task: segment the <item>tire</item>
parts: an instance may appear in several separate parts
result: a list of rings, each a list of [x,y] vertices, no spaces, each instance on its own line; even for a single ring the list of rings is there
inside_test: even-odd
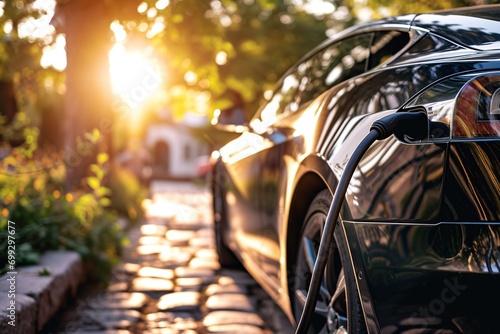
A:
[[[342,229],[337,226],[334,232],[334,236],[321,286],[315,311],[311,319],[309,333],[346,333],[367,333],[354,275],[350,263],[346,240]],[[318,251],[324,224],[333,197],[328,190],[324,190],[313,199],[306,215],[298,243],[299,247],[297,252],[295,266],[293,271],[295,276],[290,279],[292,307],[297,324],[301,316]],[[331,302],[334,295],[336,296],[335,301]]]
[[[220,172],[220,165],[217,163],[212,174],[211,179],[213,214],[213,221],[215,241],[216,250],[221,268],[236,269],[241,269],[243,268],[242,264],[226,244],[225,244],[223,236],[223,231],[228,228],[227,222],[225,197],[223,187],[225,183]]]

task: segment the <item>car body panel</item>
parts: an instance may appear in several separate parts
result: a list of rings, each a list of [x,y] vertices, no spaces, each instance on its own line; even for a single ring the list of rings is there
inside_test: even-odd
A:
[[[362,278],[359,282],[361,289],[360,294],[365,296],[364,288],[368,291],[370,298],[364,298],[365,309],[374,312],[366,316],[378,319],[377,327],[372,328],[372,332],[401,332],[412,329],[447,330],[457,333],[457,327],[466,333],[493,333],[497,326],[494,311],[484,299],[495,301],[500,295],[497,289],[491,289],[499,283],[498,265],[493,275],[485,267],[481,268],[477,263],[485,264],[492,261],[488,256],[490,250],[496,249],[494,260],[498,261],[498,224],[460,224],[454,223],[422,224],[343,222],[349,236],[358,239],[360,243],[352,243],[352,253],[363,254],[363,261],[356,261],[357,276]],[[475,324],[474,327],[460,328],[466,324]],[[482,253],[483,257],[477,258]]]
[[[415,329],[445,330],[471,332],[470,323],[477,323],[476,333],[485,333],[493,327],[492,311],[481,303],[482,296],[500,297],[498,292],[487,292],[499,281],[500,215],[500,146],[498,138],[486,140],[455,140],[449,137],[456,99],[462,87],[475,76],[500,70],[499,51],[498,21],[486,24],[485,19],[495,17],[483,10],[473,18],[462,16],[470,12],[461,10],[450,13],[411,15],[352,28],[327,41],[300,60],[298,64],[340,39],[346,39],[353,35],[390,29],[410,32],[411,42],[394,56],[378,66],[335,85],[310,102],[302,104],[294,111],[280,115],[268,126],[248,130],[220,150],[225,173],[230,181],[224,184],[229,226],[224,235],[225,242],[238,256],[249,271],[294,322],[289,293],[289,280],[303,217],[315,194],[326,187],[333,193],[352,153],[368,132],[373,121],[406,107],[425,106],[430,120],[443,126],[430,129],[431,135],[426,141],[404,142],[394,137],[373,144],[362,159],[349,184],[339,224],[346,236],[366,323],[370,332],[392,333]],[[258,118],[263,109],[259,109],[254,119]]]

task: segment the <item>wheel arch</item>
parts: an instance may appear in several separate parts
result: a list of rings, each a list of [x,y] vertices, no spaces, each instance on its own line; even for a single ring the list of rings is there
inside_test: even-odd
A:
[[[290,203],[286,234],[286,249],[297,249],[299,241],[298,238],[303,227],[305,217],[310,206],[317,194],[326,189],[331,189],[329,182],[318,172],[314,170],[310,170],[301,175],[296,183]],[[286,252],[286,263],[287,275],[293,272],[293,267],[297,255],[291,252]],[[288,286],[288,292],[290,292],[290,286]]]
[[[290,204],[286,240],[286,249],[298,250],[300,241],[299,237],[304,226],[307,214],[314,200],[322,191],[327,190],[333,195],[338,182],[330,168],[327,164],[328,171],[309,170],[300,176],[296,184]],[[295,275],[295,265],[298,255],[294,252],[286,252],[286,258],[287,280],[288,295],[290,299],[294,291],[292,286],[293,282],[289,280],[290,274]],[[366,328],[366,319],[362,318],[360,322],[355,322],[356,328]],[[359,303],[361,317],[365,317],[363,306]],[[293,305],[290,303],[290,311],[292,315],[290,320],[294,323],[293,314]],[[348,210],[343,204],[343,212],[347,214]],[[347,260],[346,264],[352,264],[352,260]],[[353,270],[351,271],[352,281],[354,282]],[[352,290],[356,292],[356,296],[358,296],[358,288]]]
[[[304,219],[310,206],[313,201],[315,196],[325,189],[330,189],[332,195],[338,182],[330,166],[324,158],[317,155],[308,155],[300,164],[289,203],[289,209],[288,216],[286,220],[286,249],[296,249],[298,236],[304,223]],[[295,255],[287,253],[286,259],[286,268],[288,274],[295,261]]]

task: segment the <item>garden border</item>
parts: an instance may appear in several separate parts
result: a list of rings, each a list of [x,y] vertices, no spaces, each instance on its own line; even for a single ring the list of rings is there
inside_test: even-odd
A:
[[[60,250],[62,251],[48,251],[42,255],[37,265],[16,268],[14,291],[12,292],[12,280],[7,280],[13,275],[8,273],[0,276],[0,332],[5,334],[16,333],[39,333],[67,303],[67,301],[75,300],[80,286],[85,282],[85,270],[81,256],[76,252]],[[8,309],[14,300],[16,307],[14,312],[15,326],[12,326],[12,319],[10,310]]]

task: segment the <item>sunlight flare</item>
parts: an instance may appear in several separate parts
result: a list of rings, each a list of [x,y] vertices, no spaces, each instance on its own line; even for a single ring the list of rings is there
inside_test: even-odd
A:
[[[121,44],[115,44],[109,54],[110,70],[111,84],[113,93],[121,98],[131,107],[135,109],[142,105],[147,99],[157,92],[163,82],[163,79],[157,66],[154,62],[146,58],[142,52],[138,51],[129,51]]]

